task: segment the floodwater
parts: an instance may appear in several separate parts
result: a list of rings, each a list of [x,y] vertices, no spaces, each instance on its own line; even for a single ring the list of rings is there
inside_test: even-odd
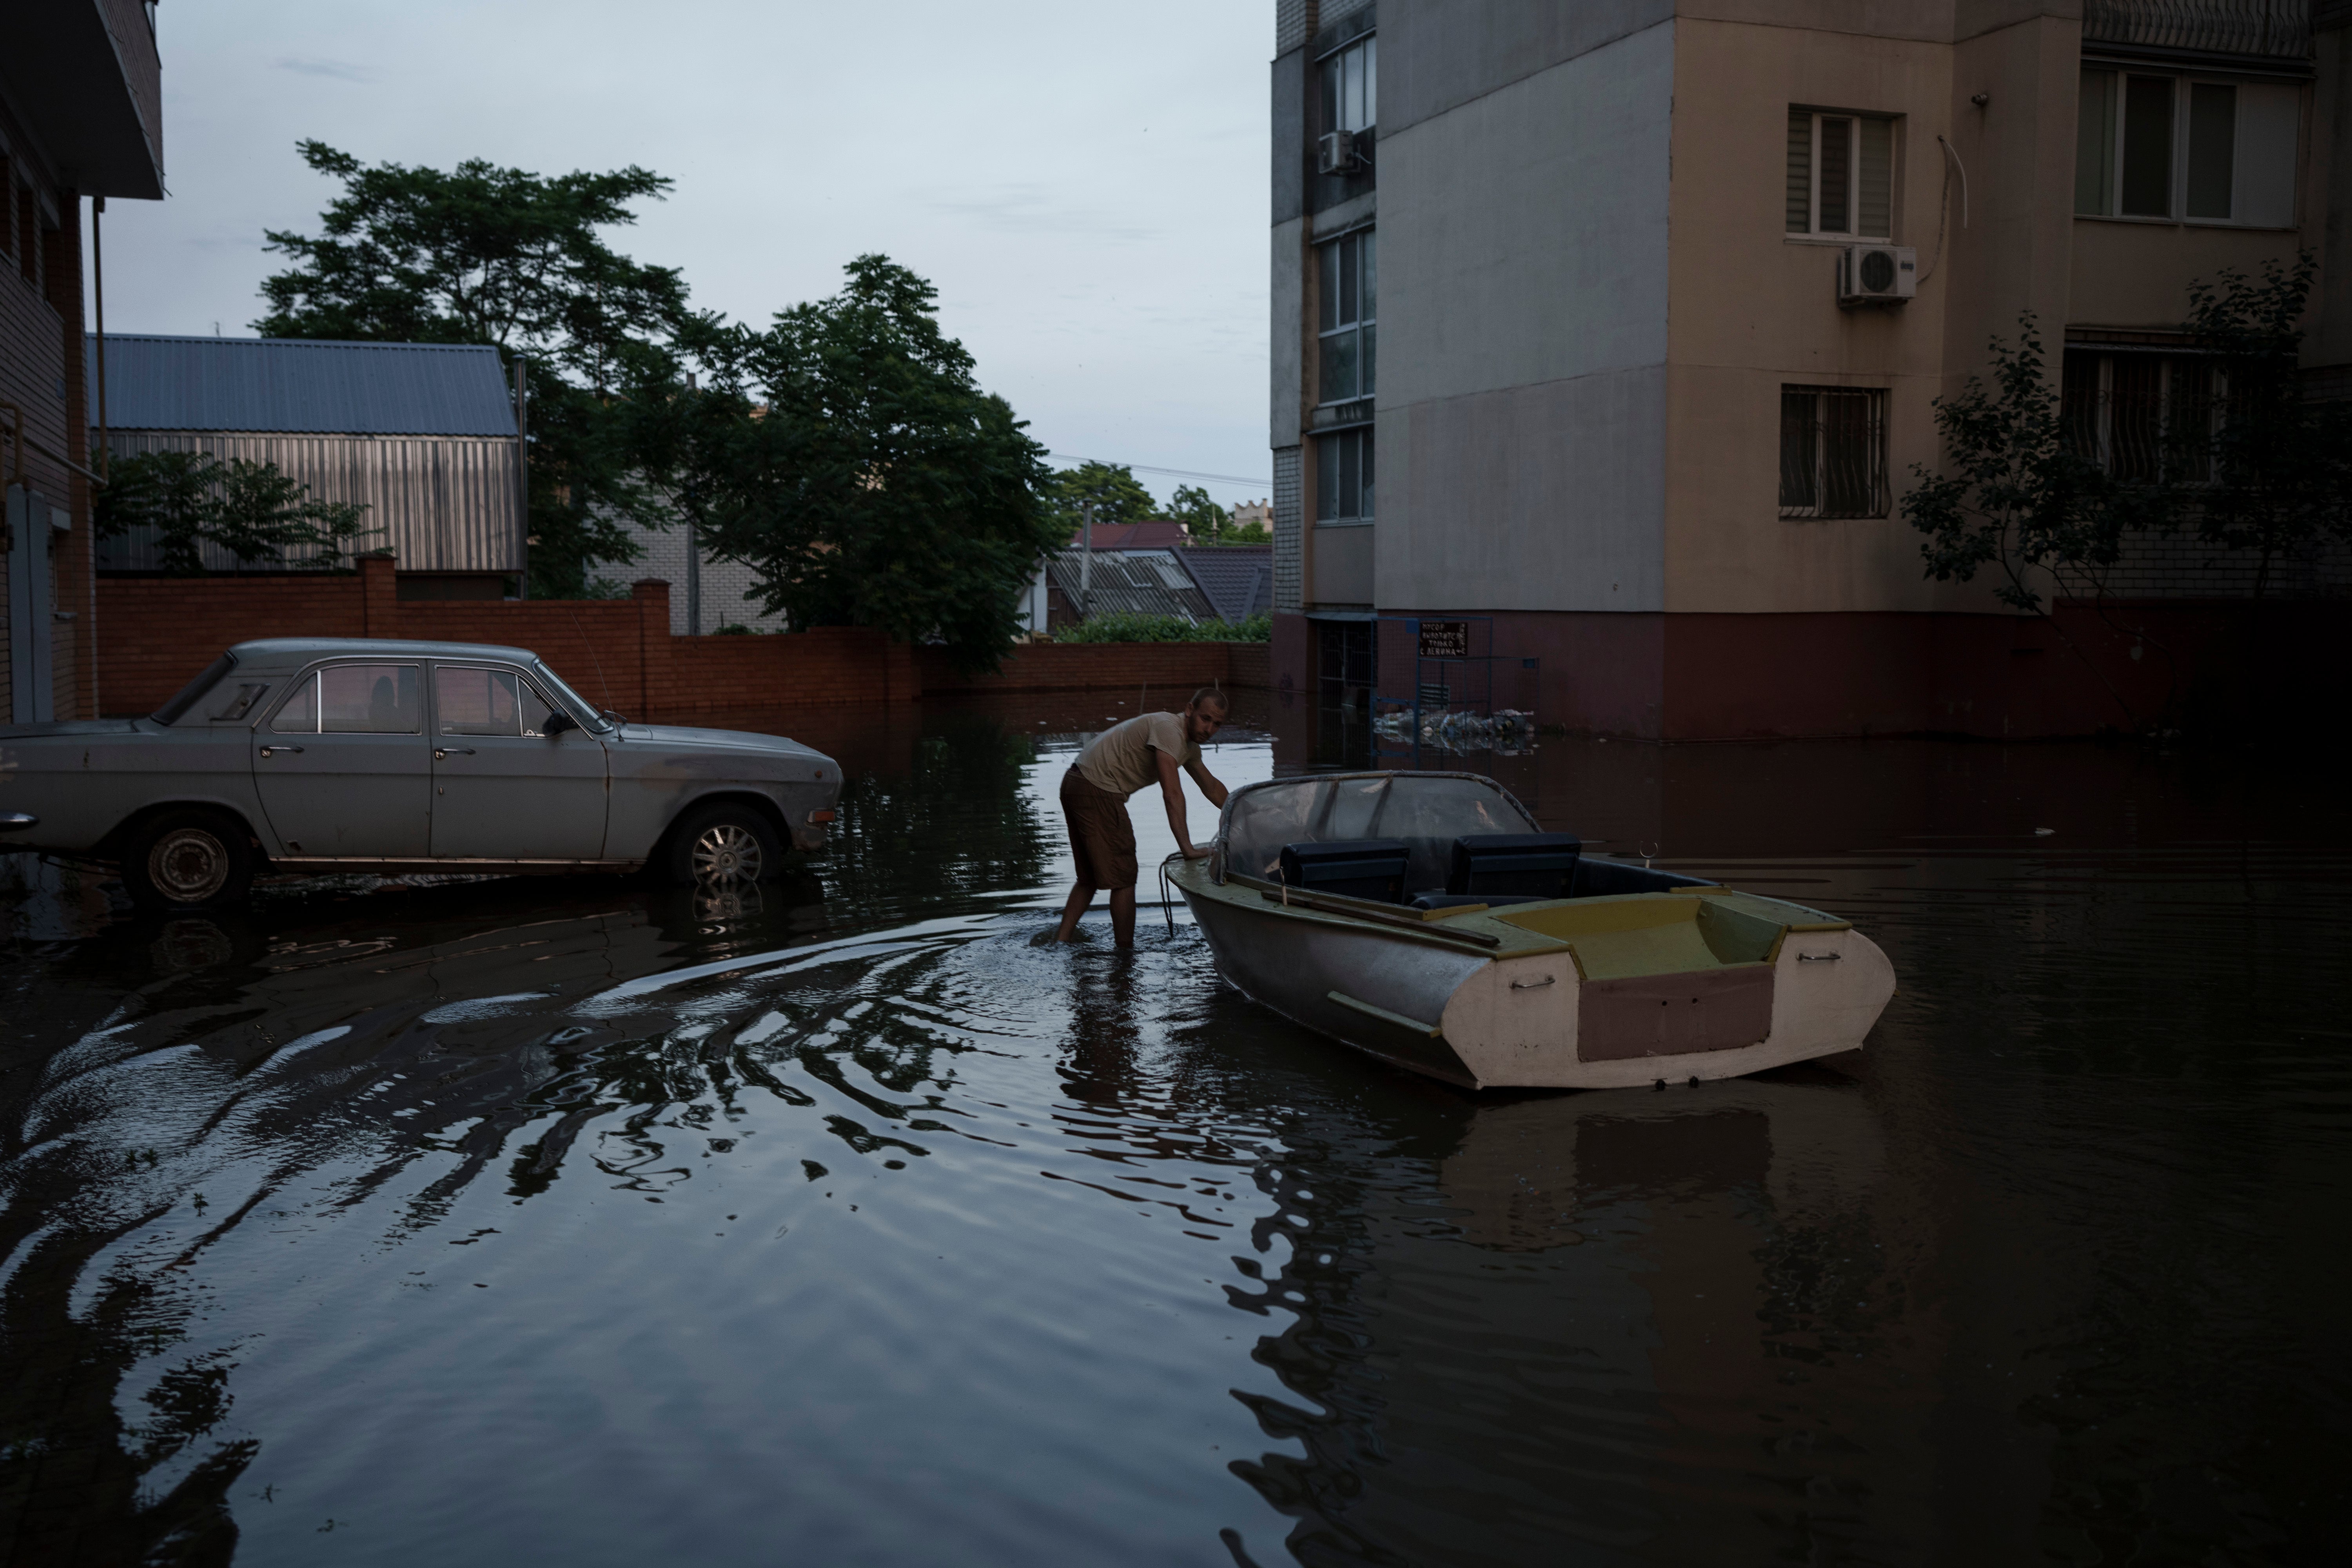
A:
[[[276,887],[238,920],[138,921],[104,889],[44,871],[13,895],[0,1063],[0,1559],[25,1563],[2240,1563],[2333,1560],[2347,1527],[2351,855],[2340,776],[2323,765],[2117,746],[1870,742],[1669,748],[1549,739],[1532,756],[1479,758],[1556,828],[1852,916],[1893,956],[1902,990],[1862,1053],[1738,1082],[1648,1091],[1474,1097],[1344,1052],[1222,989],[1189,922],[1146,909],[1139,950],[1032,948],[1067,882],[1054,786],[1081,732],[1132,701],[978,702],[790,726],[851,771],[837,847],[792,879],[731,900],[600,880]],[[1371,742],[1350,714],[1270,707],[1209,759],[1228,783],[1362,760]],[[1168,826],[1138,797],[1147,866],[1167,848]]]

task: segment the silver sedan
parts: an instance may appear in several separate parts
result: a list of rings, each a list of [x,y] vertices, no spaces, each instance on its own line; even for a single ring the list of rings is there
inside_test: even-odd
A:
[[[414,641],[287,637],[232,647],[163,708],[145,717],[0,727],[0,847],[117,866],[134,901],[154,909],[211,908],[240,900],[257,872],[656,872],[679,882],[757,880],[778,873],[788,848],[820,849],[839,798],[842,773],[833,759],[788,739],[754,733],[638,724],[585,702],[531,652],[512,647]]]

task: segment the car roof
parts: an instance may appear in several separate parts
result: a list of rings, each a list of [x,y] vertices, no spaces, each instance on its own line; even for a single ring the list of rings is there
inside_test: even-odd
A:
[[[423,640],[314,637],[252,639],[228,648],[240,668],[254,669],[299,666],[327,658],[372,655],[413,658],[476,658],[528,664],[538,662],[538,656],[530,650],[511,647]]]

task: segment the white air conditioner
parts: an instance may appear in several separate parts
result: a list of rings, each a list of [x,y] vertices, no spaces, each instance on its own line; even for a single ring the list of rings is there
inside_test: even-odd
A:
[[[1885,303],[1899,303],[1915,297],[1916,281],[1916,248],[1888,245],[1858,244],[1846,247],[1839,253],[1837,282],[1839,303],[1842,307]]]
[[[1355,133],[1343,131],[1326,132],[1319,138],[1318,170],[1322,174],[1346,174],[1353,171],[1358,161],[1355,144]]]

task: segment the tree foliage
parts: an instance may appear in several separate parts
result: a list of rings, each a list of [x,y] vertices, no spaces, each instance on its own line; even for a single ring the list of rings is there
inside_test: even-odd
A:
[[[208,452],[154,451],[117,458],[110,464],[107,485],[98,491],[93,512],[95,534],[101,540],[118,537],[137,527],[153,527],[163,571],[176,576],[204,574],[204,545],[218,545],[240,563],[326,569],[341,565],[355,541],[381,533],[362,527],[366,507],[360,503],[323,501],[310,496],[306,487],[270,463],[235,458],[225,464]],[[299,548],[314,552],[290,559],[286,552]]]
[[[1991,340],[1992,384],[1972,375],[1959,394],[1935,401],[1936,416],[1948,458],[1945,473],[1913,465],[1914,487],[1900,500],[1901,515],[1927,536],[1922,547],[1928,577],[1937,581],[1971,582],[1980,569],[1996,575],[1995,598],[2021,612],[2046,614],[2045,595],[2095,597],[2131,531],[2167,525],[2174,502],[2168,490],[2124,486],[2066,439],[2058,389],[2052,384],[2033,315],[2024,312],[2016,342]]]
[[[1090,461],[1050,475],[1049,506],[1073,531],[1081,524],[1083,505],[1090,501],[1094,504],[1093,521],[1097,524],[1125,524],[1144,521],[1159,514],[1157,500],[1126,466]]]
[[[1201,542],[1215,542],[1229,530],[1233,520],[1227,510],[1213,500],[1203,488],[1181,485],[1175,489],[1168,516],[1186,525],[1192,537]]]
[[[2317,265],[2307,250],[2291,266],[2267,261],[2258,279],[2231,268],[2190,285],[2188,329],[2212,355],[2224,387],[2218,426],[2210,433],[2212,479],[2192,496],[2200,534],[2210,542],[2259,553],[2254,596],[2264,595],[2275,560],[2331,540],[2352,540],[2352,405],[2306,399],[2298,369],[2302,328]]]
[[[1067,536],[1043,500],[1051,481],[1041,447],[1003,399],[979,389],[970,354],[939,328],[931,285],[878,254],[851,262],[840,294],[779,313],[766,331],[702,320],[685,339],[709,374],[707,386],[670,398],[646,446],[674,478],[676,502],[713,552],[752,566],[766,611],[786,613],[794,627],[849,624],[881,627],[898,641],[940,641],[966,668],[993,667],[1023,629],[1017,604],[1041,557]]]
[[[624,404],[672,383],[678,368],[668,344],[688,317],[686,288],[677,270],[639,264],[609,247],[600,231],[635,222],[631,203],[666,195],[672,182],[642,168],[547,176],[470,159],[447,171],[383,163],[371,166],[319,141],[299,143],[310,167],[341,183],[342,194],[326,206],[318,236],[268,230],[268,247],[295,263],[261,285],[269,311],[252,326],[270,337],[496,344],[509,366],[519,353],[531,357],[530,532],[532,593],[563,597],[581,592],[591,562],[635,560],[637,552],[617,519],[666,527],[670,514],[633,443],[640,431]]]

